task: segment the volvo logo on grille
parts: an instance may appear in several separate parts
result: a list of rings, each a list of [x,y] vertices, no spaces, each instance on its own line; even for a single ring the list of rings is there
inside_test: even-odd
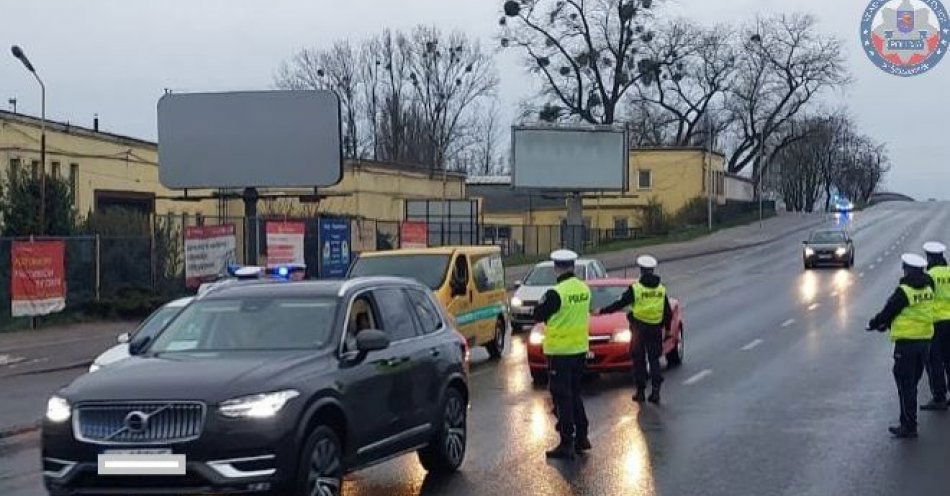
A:
[[[144,432],[147,428],[149,416],[143,412],[139,411],[133,411],[125,416],[124,423],[125,427],[130,431],[136,433]]]

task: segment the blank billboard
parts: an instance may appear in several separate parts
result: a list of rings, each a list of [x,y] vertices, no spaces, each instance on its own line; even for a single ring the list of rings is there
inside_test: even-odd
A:
[[[342,155],[340,133],[340,104],[336,95],[328,91],[257,91],[247,92],[167,94],[158,101],[158,142],[161,183],[170,188],[320,187],[335,185],[342,177]]]
[[[533,188],[581,191],[626,190],[627,181],[627,169],[629,158],[627,135],[624,130],[544,127],[514,127],[512,138],[513,160],[512,164],[513,186],[520,188]]]

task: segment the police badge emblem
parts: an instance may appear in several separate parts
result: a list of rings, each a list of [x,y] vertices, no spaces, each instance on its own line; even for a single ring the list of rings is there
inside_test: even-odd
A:
[[[861,37],[863,50],[873,63],[886,72],[900,76],[912,76],[921,74],[931,69],[942,59],[950,44],[950,18],[945,7],[940,0],[872,0],[865,11],[861,22]]]

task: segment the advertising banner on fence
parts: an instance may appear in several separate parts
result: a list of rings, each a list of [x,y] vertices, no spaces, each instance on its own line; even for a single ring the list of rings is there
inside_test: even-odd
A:
[[[319,269],[319,278],[345,278],[350,263],[351,247],[351,234],[350,223],[349,219],[321,218],[319,222],[319,234],[321,250],[321,261]]]
[[[65,245],[63,241],[13,241],[11,253],[11,316],[18,317],[46,315],[65,310],[66,295],[65,272]]]
[[[401,224],[400,237],[401,248],[424,248],[428,247],[428,227],[426,222],[412,222],[408,221]]]
[[[185,266],[186,286],[190,288],[199,287],[201,283],[211,281],[224,274],[228,263],[236,261],[236,242],[235,225],[230,224],[210,226],[190,226],[185,228]]]
[[[351,226],[351,251],[357,253],[369,252],[377,250],[377,245],[376,222],[369,220],[363,220],[357,219],[352,221]]]
[[[305,264],[304,247],[305,223],[296,221],[267,221],[266,228],[267,266],[271,267],[284,264]]]

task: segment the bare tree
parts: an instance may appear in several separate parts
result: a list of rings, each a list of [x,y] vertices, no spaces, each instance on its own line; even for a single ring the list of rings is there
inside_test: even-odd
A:
[[[414,30],[408,44],[409,58],[409,76],[413,90],[413,99],[423,120],[432,162],[426,162],[434,169],[445,169],[452,152],[457,150],[459,142],[466,135],[466,128],[472,125],[476,117],[472,111],[480,101],[493,98],[498,85],[498,79],[493,60],[482,52],[479,45],[460,32],[444,35],[438,28],[420,26]]]
[[[738,53],[735,82],[728,93],[727,106],[734,125],[735,138],[728,164],[728,170],[735,174],[753,164],[753,176],[758,177],[762,168],[761,158],[782,149],[796,139],[795,133],[785,133],[779,140],[777,134],[823,90],[840,86],[849,82],[840,40],[817,33],[814,18],[808,15],[794,14],[758,19],[743,31],[742,49]]]
[[[299,89],[329,90],[334,92],[340,100],[343,113],[344,128],[343,145],[344,156],[351,158],[358,158],[360,141],[357,121],[360,113],[360,89],[362,82],[356,61],[357,53],[347,40],[337,42],[326,50],[311,48],[303,48],[289,60],[281,65],[275,78],[277,87],[285,89]]]
[[[734,82],[736,57],[734,43],[735,36],[730,26],[720,25],[706,29],[695,26],[684,20],[678,20],[664,26],[660,31],[657,42],[648,46],[651,58],[656,60],[667,59],[676,62],[658,67],[659,73],[654,84],[636,84],[635,105],[648,105],[667,115],[671,129],[670,144],[686,146],[707,142],[707,133],[721,134],[728,125],[728,121],[721,117],[722,100],[725,92]]]
[[[661,66],[673,64],[678,57],[669,53],[660,58],[648,56],[645,47],[654,41],[656,34],[650,28],[653,22],[652,0],[510,0],[504,3],[504,17],[500,18],[501,29],[500,42],[503,47],[519,48],[526,53],[525,66],[532,73],[538,75],[542,83],[540,118],[544,120],[575,119],[594,124],[613,124],[631,88],[637,83],[648,84],[653,82]]]

